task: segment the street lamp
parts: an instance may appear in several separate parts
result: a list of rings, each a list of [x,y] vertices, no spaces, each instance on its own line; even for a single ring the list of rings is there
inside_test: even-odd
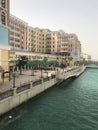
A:
[[[13,88],[15,88],[15,72],[13,72]]]

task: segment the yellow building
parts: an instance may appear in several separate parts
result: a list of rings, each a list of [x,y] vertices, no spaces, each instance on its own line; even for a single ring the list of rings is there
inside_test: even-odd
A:
[[[9,53],[10,47],[8,45],[4,46],[6,45],[2,46],[4,45],[0,45],[0,66],[2,66],[4,70],[4,72],[9,71]]]
[[[51,32],[50,31],[49,29],[44,29],[34,28],[29,26],[28,29],[28,46],[27,44],[28,51],[32,52],[41,53],[46,53],[46,36],[47,32]]]
[[[56,31],[49,31],[51,32],[47,32],[46,37],[46,53],[50,54],[54,54],[57,53],[58,37],[58,32]]]

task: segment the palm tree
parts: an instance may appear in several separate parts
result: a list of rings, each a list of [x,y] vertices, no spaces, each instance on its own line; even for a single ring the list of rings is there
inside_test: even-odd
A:
[[[46,70],[48,58],[46,57],[43,58],[43,64],[44,62],[43,66],[44,64],[45,70]]]
[[[45,64],[43,64],[45,68],[45,72],[47,73],[47,78],[48,76],[47,65],[48,57],[44,57],[43,59],[43,63]]]
[[[18,60],[16,62],[18,63],[16,65],[18,66],[20,71],[20,76],[22,73],[22,67],[24,67],[24,64],[25,66],[28,61],[28,58],[25,56],[20,56]]]

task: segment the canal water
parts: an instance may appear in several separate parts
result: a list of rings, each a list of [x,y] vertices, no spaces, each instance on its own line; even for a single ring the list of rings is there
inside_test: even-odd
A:
[[[55,86],[39,95],[11,111],[5,115],[0,118],[0,130],[98,130],[98,69],[87,69],[84,73],[77,78],[68,79],[68,80],[57,86]]]

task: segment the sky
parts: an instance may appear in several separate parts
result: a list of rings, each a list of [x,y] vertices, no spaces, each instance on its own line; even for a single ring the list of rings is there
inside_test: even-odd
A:
[[[23,20],[33,27],[46,28],[51,29],[49,30],[56,31],[61,29],[63,30],[67,33],[75,33],[80,41],[82,45],[82,52],[85,53],[90,54],[94,60],[98,60],[98,0],[10,0],[10,13],[19,18]]]

